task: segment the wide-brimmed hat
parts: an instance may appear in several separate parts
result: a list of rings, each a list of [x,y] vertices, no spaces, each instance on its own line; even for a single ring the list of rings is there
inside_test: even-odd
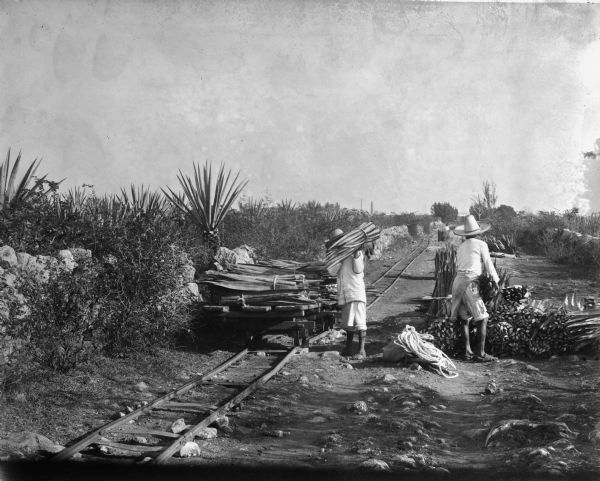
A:
[[[325,243],[325,247],[328,248],[339,239],[344,235],[344,233],[341,229],[337,228],[331,232],[329,236],[329,238]]]
[[[462,236],[478,235],[490,229],[490,224],[482,222],[479,224],[473,215],[468,215],[465,219],[464,226],[459,226],[454,229],[454,233],[457,235]]]

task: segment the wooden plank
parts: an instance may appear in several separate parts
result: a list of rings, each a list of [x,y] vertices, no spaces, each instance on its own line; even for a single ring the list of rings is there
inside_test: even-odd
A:
[[[259,313],[263,313],[271,311],[272,307],[270,306],[251,306],[247,305],[242,307],[242,311],[245,312],[250,312],[250,313],[254,312]]]
[[[106,446],[118,449],[142,453],[145,452],[158,452],[164,450],[164,446],[137,445],[133,445],[106,440],[98,440],[94,443],[100,446]]]
[[[309,320],[290,320],[288,321],[284,321],[278,322],[274,324],[266,324],[262,322],[251,321],[247,321],[244,326],[246,329],[250,330],[271,332],[274,331],[287,331],[295,329],[315,329],[315,321]]]
[[[167,460],[187,442],[193,440],[198,432],[209,426],[219,417],[228,411],[232,407],[238,404],[248,396],[260,388],[282,369],[285,364],[298,352],[299,348],[292,348],[289,352],[273,369],[253,383],[222,406],[201,422],[191,428],[179,439],[161,453],[153,460],[148,463],[158,464]]]
[[[319,308],[318,304],[303,304],[301,305],[276,305],[273,309],[277,312],[293,312],[297,310],[303,311],[313,309]]]
[[[236,311],[225,312],[218,316],[222,319],[249,320],[255,319],[262,320],[276,320],[284,318],[288,318],[301,317],[305,315],[305,310],[281,311],[272,311],[263,313]]]
[[[224,306],[216,305],[214,306],[202,306],[202,311],[207,312],[215,312],[220,313],[229,311],[229,306]]]
[[[127,424],[127,425],[118,426],[111,431],[113,433],[134,434],[139,435],[149,435],[158,437],[169,438],[177,438],[181,435],[175,433],[147,428],[140,426]]]
[[[51,461],[62,461],[70,458],[75,454],[96,441],[98,437],[109,431],[116,426],[123,425],[129,421],[137,418],[143,414],[149,412],[156,406],[172,398],[177,397],[193,388],[202,382],[213,377],[216,374],[226,369],[243,357],[248,354],[248,349],[244,349],[228,360],[198,379],[191,381],[183,386],[162,396],[146,406],[142,407],[95,430],[91,434],[68,447],[64,449],[51,458]]]

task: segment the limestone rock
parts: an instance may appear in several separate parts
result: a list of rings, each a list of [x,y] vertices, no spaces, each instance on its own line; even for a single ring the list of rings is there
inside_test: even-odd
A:
[[[16,251],[11,247],[7,245],[0,247],[0,267],[7,269],[17,267],[18,263]]]
[[[179,269],[179,274],[182,278],[182,284],[186,284],[194,282],[195,274],[196,274],[196,270],[192,265],[186,264]]]
[[[237,258],[235,253],[231,250],[225,247],[220,247],[217,251],[214,258],[215,262],[219,263],[223,267],[227,268],[228,265],[232,265],[236,263]]]
[[[38,452],[58,453],[64,449],[64,447],[53,442],[43,435],[31,432],[23,432],[4,440],[0,440],[0,447],[19,451],[26,454],[32,454]]]
[[[355,401],[354,403],[347,405],[347,410],[354,412],[358,414],[362,414],[368,412],[368,407],[365,401]]]
[[[179,453],[180,457],[191,457],[200,456],[200,448],[197,443],[192,441],[187,441],[181,448]]]
[[[198,300],[202,300],[200,298],[200,294],[198,286],[198,284],[194,282],[190,282],[186,284],[186,286],[187,294],[194,298]]]
[[[75,262],[79,262],[91,259],[92,258],[92,254],[91,250],[87,249],[73,247],[68,249],[70,251]]]
[[[196,433],[196,437],[203,440],[207,440],[215,438],[218,436],[217,429],[215,428],[207,427]]]
[[[186,424],[184,418],[180,418],[173,422],[173,423],[171,427],[171,431],[176,434],[178,434],[184,431],[190,427],[190,426]]]
[[[76,267],[76,263],[72,254],[69,250],[60,250],[57,256],[60,263],[66,270],[71,271]]]
[[[415,469],[417,465],[415,460],[411,457],[407,455],[402,454],[393,456],[392,461],[406,467],[410,468]]]
[[[35,257],[34,257],[27,253],[21,252],[16,254],[17,258],[17,268],[22,269],[26,269],[28,265],[35,263]]]
[[[235,254],[236,258],[236,263],[241,264],[254,264],[256,256],[255,250],[251,247],[247,245],[243,245],[233,249],[233,253]]]
[[[367,469],[375,471],[390,471],[390,468],[388,464],[384,461],[377,459],[369,459],[360,464],[363,469]]]

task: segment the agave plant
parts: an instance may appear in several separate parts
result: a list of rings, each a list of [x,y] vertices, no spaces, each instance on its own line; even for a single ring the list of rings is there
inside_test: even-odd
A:
[[[121,190],[121,195],[119,199],[124,206],[127,212],[131,215],[136,216],[144,214],[156,217],[164,215],[166,207],[166,199],[162,196],[160,192],[152,192],[146,187],[142,185],[137,188],[131,183],[129,194],[123,187]]]
[[[11,152],[9,148],[5,162],[0,165],[0,210],[4,210],[12,204],[16,202],[25,200],[32,195],[32,191],[28,188],[42,159],[35,159],[18,182],[16,178],[21,159],[21,151],[18,155],[11,170],[10,163],[10,156]]]
[[[246,201],[239,203],[239,210],[248,216],[251,221],[254,222],[261,218],[265,213],[267,206],[267,202],[263,199],[257,199],[251,198]]]
[[[225,171],[225,167],[222,163],[215,179],[213,176],[212,167],[207,161],[201,170],[200,165],[194,164],[194,177],[185,176],[179,171],[178,179],[183,190],[183,194],[178,194],[170,188],[163,192],[169,201],[180,211],[190,216],[193,221],[202,231],[206,241],[215,249],[220,245],[219,228],[226,215],[247,184],[248,180],[239,180],[239,170],[233,179],[231,171]]]

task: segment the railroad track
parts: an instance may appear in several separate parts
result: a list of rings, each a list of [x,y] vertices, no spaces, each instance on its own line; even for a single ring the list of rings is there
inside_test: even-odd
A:
[[[207,433],[207,428],[222,421],[225,415],[277,374],[292,357],[301,351],[301,347],[296,346],[289,349],[273,350],[251,350],[246,348],[205,374],[137,409],[96,429],[55,455],[51,461],[65,461],[79,454],[89,460],[104,458],[140,460],[145,459],[150,464],[163,464],[180,451],[186,444]],[[398,261],[370,285],[378,290],[367,305],[372,305],[383,296],[410,265],[429,246],[429,240],[425,239],[420,242],[407,257]],[[326,330],[308,338],[308,343],[313,342],[330,332]]]
[[[408,255],[395,263],[378,278],[371,283],[367,288],[367,307],[371,306],[377,302],[389,291],[402,275],[404,272],[425,249],[430,245],[430,238],[423,238]]]
[[[62,461],[70,459],[78,453],[90,460],[110,457],[116,459],[131,458],[135,460],[148,457],[147,462],[157,464],[164,463],[180,450],[186,443],[207,432],[206,428],[219,421],[229,411],[271,379],[301,348],[294,347],[290,349],[259,351],[243,350],[206,374],[99,428],[57,453],[51,460]]]

